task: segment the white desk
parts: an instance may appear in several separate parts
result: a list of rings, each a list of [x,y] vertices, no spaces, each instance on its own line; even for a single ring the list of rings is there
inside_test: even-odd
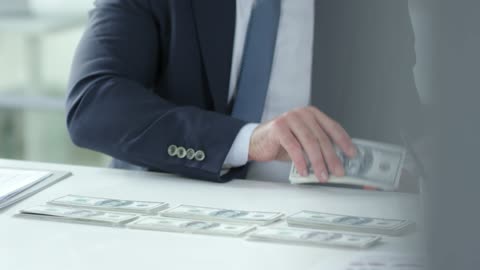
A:
[[[320,269],[319,264],[333,264],[366,254],[371,255],[377,252],[403,252],[416,253],[419,249],[418,231],[403,237],[385,238],[382,244],[365,251],[250,242],[242,239],[133,230],[63,223],[18,218],[12,217],[20,209],[44,203],[52,199],[68,194],[80,194],[93,196],[142,200],[165,201],[173,205],[184,203],[197,205],[226,207],[249,210],[282,211],[289,214],[302,210],[313,210],[330,212],[417,220],[418,198],[414,195],[315,187],[301,187],[285,184],[238,180],[227,184],[217,184],[179,178],[170,175],[72,166],[0,160],[0,166],[72,171],[73,176],[26,200],[0,213],[0,269],[11,270],[54,269],[82,270],[151,269],[207,269],[211,270],[242,269],[276,270],[289,269]]]

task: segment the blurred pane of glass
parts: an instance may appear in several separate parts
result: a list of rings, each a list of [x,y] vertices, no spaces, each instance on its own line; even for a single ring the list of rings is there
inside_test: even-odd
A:
[[[47,162],[65,163],[98,166],[103,166],[107,163],[108,158],[98,153],[78,148],[71,143],[66,126],[64,104],[70,67],[75,49],[83,31],[87,14],[83,8],[78,14],[57,12],[42,4],[44,0],[30,2],[32,11],[16,15],[0,16],[0,158],[19,159]],[[49,7],[59,7],[59,2],[55,0],[48,0]],[[41,13],[38,8],[42,7]]]
[[[104,166],[108,159],[102,155],[94,152],[75,147],[71,142],[66,128],[64,112],[60,111],[36,110],[20,110],[0,109],[0,138],[1,143],[0,152],[0,158],[30,160],[46,162],[67,163],[97,166]]]

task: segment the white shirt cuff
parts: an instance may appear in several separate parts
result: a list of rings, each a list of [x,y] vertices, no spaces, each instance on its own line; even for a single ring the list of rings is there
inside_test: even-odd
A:
[[[254,130],[259,124],[251,123],[241,128],[234,141],[225,160],[224,165],[224,169],[239,167],[246,165],[248,161],[248,155],[249,151],[250,139]]]

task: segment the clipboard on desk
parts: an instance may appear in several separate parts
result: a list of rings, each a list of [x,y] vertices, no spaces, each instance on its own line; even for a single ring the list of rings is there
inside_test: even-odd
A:
[[[71,176],[72,174],[71,172],[55,171],[43,171],[49,173],[45,177],[41,177],[30,185],[26,186],[22,189],[9,195],[3,197],[0,201],[0,211],[12,205],[33,195],[51,186],[58,182]],[[38,171],[29,169],[9,168],[0,168],[0,173],[2,169],[3,170],[9,170],[21,172],[40,172]]]

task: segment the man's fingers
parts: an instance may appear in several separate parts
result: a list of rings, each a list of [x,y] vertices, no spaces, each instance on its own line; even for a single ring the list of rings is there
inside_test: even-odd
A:
[[[329,169],[331,173],[338,177],[342,177],[345,173],[343,165],[337,155],[330,140],[326,134],[322,131],[320,131],[320,138],[319,140],[322,151],[323,154],[327,162]]]
[[[286,123],[282,121],[277,122],[279,123],[275,123],[275,128],[279,138],[280,144],[285,150],[289,155],[297,170],[302,176],[306,177],[309,173],[307,169],[307,164],[304,157],[301,145],[296,138],[292,133]]]
[[[315,174],[315,175],[320,182],[328,182],[328,172],[320,146],[319,142],[313,133],[300,116],[292,114],[288,122],[291,129],[293,133],[300,143],[307,155]]]
[[[302,117],[305,121],[310,129],[315,135],[320,145],[321,150],[328,166],[329,171],[336,176],[340,177],[344,175],[344,169],[334,149],[331,141],[320,125],[319,125],[314,116],[314,115],[309,112],[307,112],[302,115]]]
[[[342,151],[348,156],[352,158],[356,155],[356,148],[353,143],[350,137],[343,127],[335,121],[330,118],[325,114],[317,109],[311,106],[310,110],[314,115],[318,123],[332,140],[335,144],[339,146]]]
[[[337,176],[344,176],[344,170],[343,165],[335,152],[334,144],[338,145],[341,150],[350,157],[356,156],[356,149],[350,137],[347,133],[339,124],[317,109],[313,107],[309,107],[289,112],[274,120],[268,126],[268,135],[271,139],[272,153],[267,153],[268,159],[280,159],[287,154],[293,162],[299,173],[303,176],[309,176],[309,163],[317,179],[322,182],[328,182],[329,174],[331,173]]]

